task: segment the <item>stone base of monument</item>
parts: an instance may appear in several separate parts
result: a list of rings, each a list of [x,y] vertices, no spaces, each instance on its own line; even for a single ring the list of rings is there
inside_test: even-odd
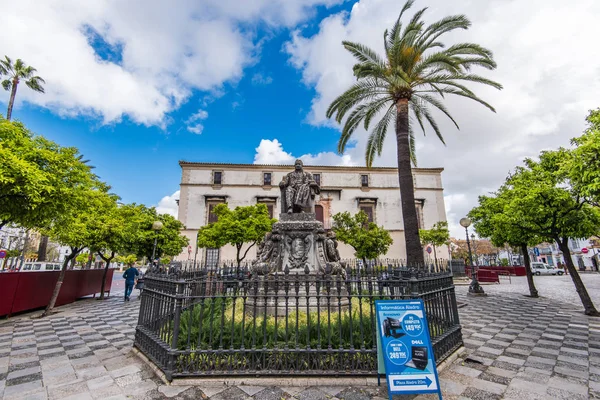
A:
[[[282,316],[298,312],[303,313],[323,312],[327,311],[331,313],[348,311],[350,302],[345,284],[336,280],[340,278],[333,276],[328,278],[311,275],[289,275],[280,274],[276,275],[256,277],[254,289],[249,290],[245,308],[247,313],[251,315],[278,315]]]

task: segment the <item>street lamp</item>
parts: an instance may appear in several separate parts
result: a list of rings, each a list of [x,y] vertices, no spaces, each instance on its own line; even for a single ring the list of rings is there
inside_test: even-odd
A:
[[[486,295],[483,289],[479,283],[477,277],[477,270],[475,267],[473,260],[473,256],[471,250],[470,242],[469,238],[468,229],[472,222],[468,217],[463,217],[465,218],[461,218],[459,222],[461,226],[465,228],[467,245],[468,246],[469,258],[471,266],[472,272],[472,279],[471,283],[469,287],[469,294],[474,295]]]
[[[164,224],[160,221],[154,221],[152,225],[152,229],[155,233],[155,237],[153,249],[152,258],[151,263],[154,264],[156,249],[157,245],[158,231],[162,229]]]

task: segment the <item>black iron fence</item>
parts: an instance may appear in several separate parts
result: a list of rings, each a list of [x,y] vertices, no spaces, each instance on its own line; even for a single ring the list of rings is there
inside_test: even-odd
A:
[[[433,273],[390,264],[386,266],[349,267],[341,275],[317,275],[306,271],[266,276],[252,276],[243,268],[180,268],[150,272],[146,276],[135,340],[135,345],[163,371],[169,380],[178,377],[255,375],[373,375],[377,374],[376,325],[374,301],[381,299],[420,299],[424,301],[436,362],[440,363],[463,344],[451,271]]]

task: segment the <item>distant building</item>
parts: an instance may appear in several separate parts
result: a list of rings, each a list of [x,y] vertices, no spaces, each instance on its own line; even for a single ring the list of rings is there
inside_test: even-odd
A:
[[[591,269],[593,265],[592,259],[599,250],[594,248],[593,243],[588,239],[570,239],[568,244],[571,254],[571,258],[576,268],[582,268]],[[537,246],[539,256],[535,256],[535,249],[532,255],[536,261],[540,261],[552,265],[564,264],[564,256],[555,243],[544,243]]]
[[[226,203],[232,208],[260,203],[266,204],[272,217],[278,219],[281,206],[279,183],[285,175],[293,170],[292,165],[270,165],[181,162],[182,174],[178,217],[185,227],[182,233],[190,239],[190,246],[181,253],[179,260],[193,259],[196,251],[196,236],[199,228],[217,219],[212,210],[217,204]],[[326,229],[331,229],[333,214],[346,211],[353,214],[363,209],[372,221],[390,231],[394,242],[385,257],[399,259],[406,257],[397,168],[379,167],[372,168],[345,166],[305,166],[305,171],[310,172],[321,187],[321,194],[316,199],[315,208],[316,218],[321,221]],[[414,173],[416,207],[420,227],[427,229],[437,222],[446,220],[446,216],[441,177],[442,168],[414,168]],[[231,245],[220,249],[198,249],[197,259],[212,262],[216,260],[231,260],[235,258],[235,250]],[[353,258],[353,248],[340,243],[341,258]],[[437,252],[439,258],[447,258],[448,251],[445,247]],[[247,259],[255,258],[255,252],[252,248]]]

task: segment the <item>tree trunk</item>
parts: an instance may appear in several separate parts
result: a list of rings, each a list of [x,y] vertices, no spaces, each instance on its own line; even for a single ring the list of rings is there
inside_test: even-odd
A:
[[[565,263],[578,294],[584,307],[585,314],[591,316],[600,316],[600,313],[596,309],[573,263],[568,245],[568,238],[562,238],[556,237],[555,239],[560,249],[563,253]]]
[[[42,262],[47,260],[47,254],[48,240],[49,240],[48,236],[44,235],[42,235],[40,239],[40,242],[38,248],[38,262]]]
[[[438,266],[438,262],[436,249],[436,245],[434,244],[432,244],[434,255],[434,260],[435,264],[436,272],[439,272]]]
[[[12,84],[11,93],[9,101],[7,113],[7,117],[6,119],[10,121],[11,119],[12,111],[16,94],[17,88],[19,81],[18,77],[15,77]]]
[[[524,262],[525,266],[528,285],[529,286],[530,296],[535,298],[540,297],[534,283],[533,275],[531,269],[530,260],[529,255],[527,251],[527,243],[521,244],[521,249],[524,255]]]
[[[414,185],[411,165],[409,135],[409,128],[408,99],[400,99],[397,103],[396,133],[397,147],[398,171],[405,242],[408,266],[424,267],[424,255],[420,240],[418,229],[419,229],[414,194]]]
[[[65,258],[63,265],[61,270],[50,301],[45,310],[41,316],[43,318],[50,314],[53,310],[56,301],[61,289],[69,262],[76,257],[81,249],[71,248],[72,251],[70,255]]]
[[[103,254],[99,252],[98,253],[102,259],[106,262],[106,265],[104,269],[102,281],[101,286],[101,291],[100,295],[99,300],[104,300],[105,286],[107,273],[110,263],[114,257],[116,252],[112,251],[110,257],[105,258]]]

